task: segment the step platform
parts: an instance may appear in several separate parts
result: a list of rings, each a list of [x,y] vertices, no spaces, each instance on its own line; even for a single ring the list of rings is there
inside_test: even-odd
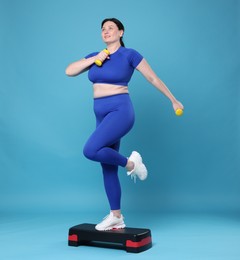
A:
[[[95,224],[84,223],[79,225],[74,226],[69,229],[68,244],[70,246],[75,246],[75,247],[83,245],[119,249],[123,249],[131,253],[139,253],[149,249],[152,247],[152,243],[151,232],[149,229],[137,228],[130,228],[118,229],[107,231],[97,231],[95,228]]]

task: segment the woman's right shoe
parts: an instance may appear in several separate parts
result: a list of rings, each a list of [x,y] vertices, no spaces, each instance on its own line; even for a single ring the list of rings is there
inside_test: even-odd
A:
[[[134,163],[134,169],[132,171],[128,171],[127,174],[128,175],[130,175],[136,182],[136,177],[143,181],[144,180],[147,178],[148,174],[147,170],[145,165],[143,164],[141,155],[138,152],[134,151],[133,151],[128,159]]]
[[[95,228],[96,230],[101,231],[105,231],[115,229],[121,229],[126,227],[123,216],[121,214],[121,217],[119,218],[115,216],[114,216],[112,212],[110,212],[110,214],[105,217],[102,222],[96,225]]]

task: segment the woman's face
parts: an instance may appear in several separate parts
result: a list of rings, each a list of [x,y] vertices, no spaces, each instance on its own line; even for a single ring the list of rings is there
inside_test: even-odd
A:
[[[111,43],[118,42],[122,36],[123,34],[123,30],[119,30],[117,26],[114,22],[108,21],[104,23],[102,29],[102,38],[104,42],[108,44]]]

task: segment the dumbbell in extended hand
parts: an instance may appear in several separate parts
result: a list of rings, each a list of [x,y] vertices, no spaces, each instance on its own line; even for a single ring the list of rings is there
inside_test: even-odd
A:
[[[98,59],[96,61],[95,59],[95,64],[98,66],[102,66],[103,61],[102,61]],[[110,55],[110,52],[106,49],[102,50],[108,55]]]
[[[175,113],[177,116],[181,116],[183,114],[183,110],[181,109],[177,109],[175,112]]]

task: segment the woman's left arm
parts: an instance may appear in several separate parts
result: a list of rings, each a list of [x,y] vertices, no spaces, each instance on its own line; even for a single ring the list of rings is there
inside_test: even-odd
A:
[[[144,77],[154,86],[159,90],[167,97],[168,97],[171,102],[172,102],[173,108],[176,112],[177,109],[184,109],[183,105],[177,100],[167,87],[160,79],[155,73],[145,59],[143,59],[136,68],[137,70],[141,72]]]

